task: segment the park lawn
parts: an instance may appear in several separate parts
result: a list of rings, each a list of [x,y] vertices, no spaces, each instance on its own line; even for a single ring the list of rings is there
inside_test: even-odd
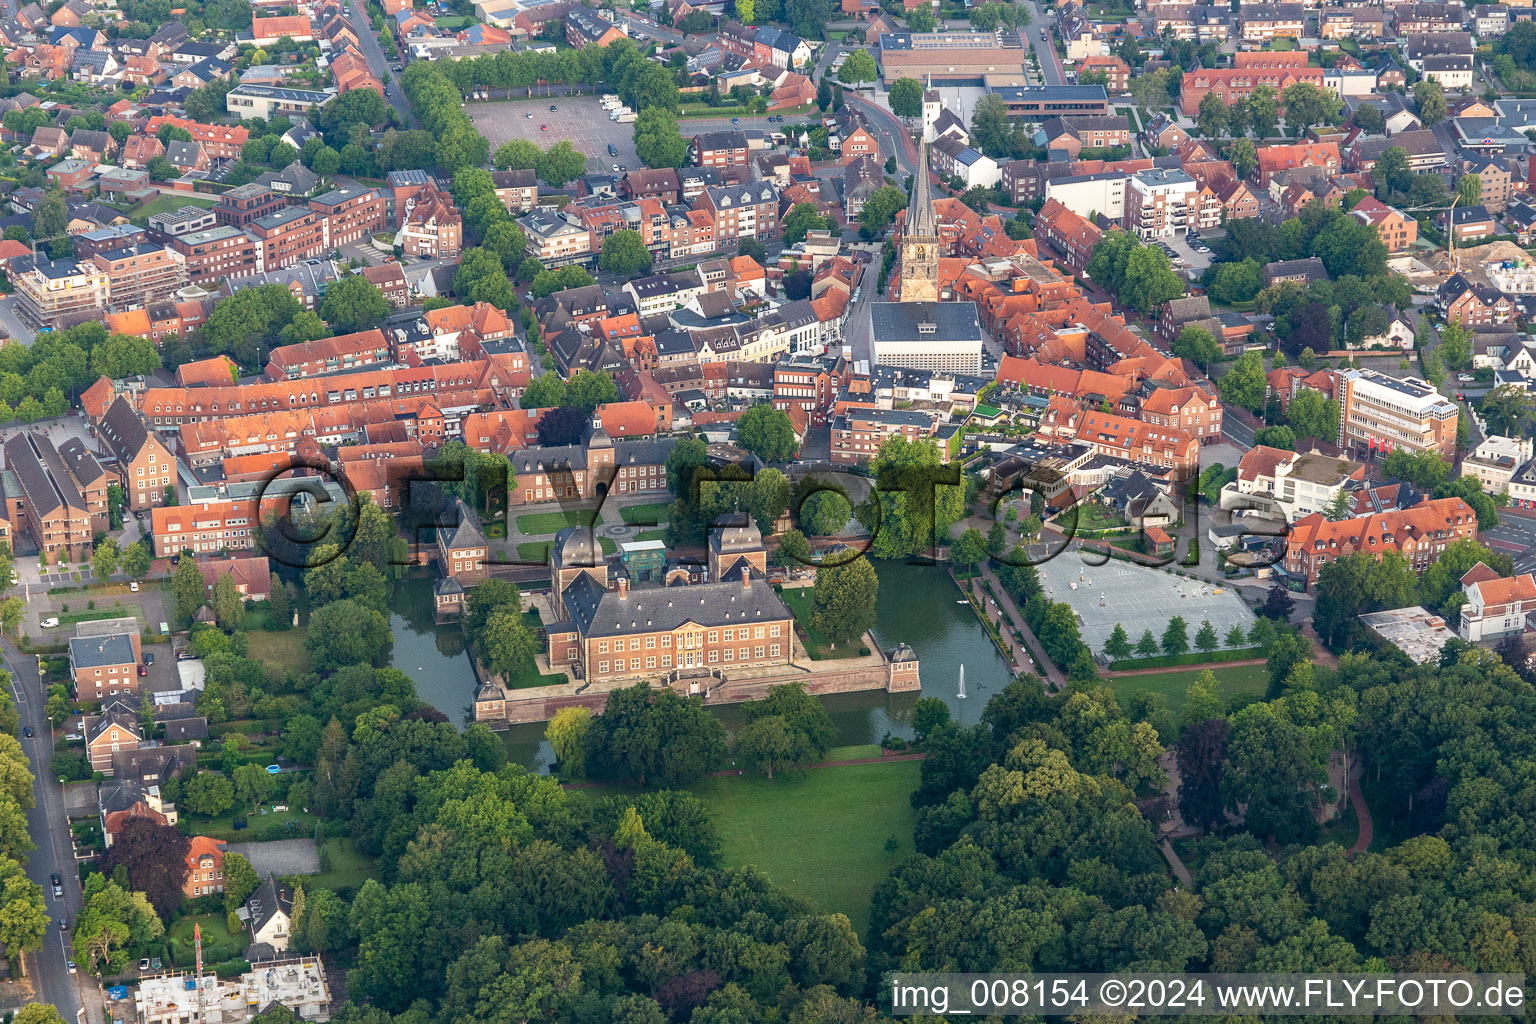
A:
[[[667,531],[664,529],[653,529],[639,532],[634,539],[640,542],[656,540],[665,542]]]
[[[814,588],[804,587],[800,588],[785,588],[780,595],[806,633],[806,648],[813,660],[834,660],[858,656],[859,646],[855,641],[834,648],[825,635],[812,627],[813,603]]]
[[[532,541],[519,544],[516,551],[521,562],[539,563],[547,562],[548,552],[552,541]],[[616,551],[616,543],[612,539],[605,537],[598,538],[601,550],[604,555],[613,555]]]
[[[150,216],[160,213],[172,212],[185,206],[193,206],[203,209],[213,208],[217,200],[179,193],[175,195],[164,195],[136,209],[130,219],[134,223],[143,227]]]
[[[313,886],[335,890],[360,888],[367,880],[379,877],[376,859],[355,848],[351,839],[343,837],[325,839],[325,849],[330,861],[330,869],[315,875],[305,877],[306,888]]]
[[[519,532],[533,535],[554,534],[570,526],[599,526],[604,522],[598,510],[566,510],[568,511],[533,513],[517,516],[516,523]]]
[[[623,522],[630,525],[656,526],[667,523],[670,505],[666,503],[622,506],[619,511]]]
[[[260,631],[248,633],[249,644],[252,655],[265,663],[274,664],[298,673],[307,673],[312,667],[309,655],[304,645],[307,629],[302,627],[281,631]]]
[[[895,762],[813,769],[795,775],[710,777],[691,788],[708,806],[722,839],[724,863],[731,866],[756,865],[776,884],[827,909],[847,915],[861,939],[867,926],[871,891],[901,857],[912,853],[911,835],[915,816],[908,797],[918,783],[920,761]],[[895,855],[886,851],[884,844],[894,836],[899,847]]]
[[[1124,696],[1140,692],[1155,692],[1163,695],[1171,711],[1177,716],[1182,709],[1188,688],[1201,672],[1209,668],[1218,679],[1218,693],[1224,700],[1240,694],[1262,694],[1268,686],[1268,668],[1263,665],[1224,667],[1218,664],[1207,666],[1194,666],[1153,674],[1110,678],[1108,682],[1117,695]]]
[[[568,676],[561,674],[544,675],[539,673],[534,659],[528,659],[518,673],[508,678],[506,684],[508,689],[518,689],[558,685],[564,684],[570,681]]]

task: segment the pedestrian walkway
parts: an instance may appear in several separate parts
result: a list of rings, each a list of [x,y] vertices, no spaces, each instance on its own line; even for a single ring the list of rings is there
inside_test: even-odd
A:
[[[1067,681],[1064,675],[1048,658],[1038,640],[1032,632],[1016,607],[1013,600],[989,565],[984,562],[980,566],[980,575],[991,585],[1012,628],[1022,635],[1037,664],[1043,666],[1046,681],[1050,690],[1057,691],[1064,689]],[[1013,641],[1004,630],[1004,641],[1011,645]],[[1016,659],[1022,664],[1024,659],[1017,652]]]

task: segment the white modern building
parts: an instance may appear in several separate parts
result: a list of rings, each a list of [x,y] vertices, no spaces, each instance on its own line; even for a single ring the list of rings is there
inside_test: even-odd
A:
[[[1536,443],[1530,438],[1516,438],[1499,435],[1493,435],[1486,438],[1470,456],[1463,458],[1462,473],[1475,475],[1479,480],[1483,490],[1492,495],[1497,495],[1508,489],[1511,480],[1519,467],[1536,456]]]
[[[317,956],[256,963],[251,971],[232,980],[221,980],[210,971],[199,978],[179,973],[141,979],[133,998],[138,1024],[185,1024],[193,1020],[203,1024],[242,1024],[278,1002],[306,1021],[328,1021],[331,1016],[331,1002],[323,966]]]
[[[1122,172],[1103,172],[1052,179],[1046,182],[1045,200],[1053,199],[1082,218],[1090,220],[1099,213],[1113,221],[1121,221],[1125,212],[1128,175]]]
[[[876,365],[966,375],[980,374],[983,349],[983,333],[974,303],[966,301],[950,302],[871,302],[872,356]]]
[[[1339,493],[1364,483],[1365,467],[1350,461],[1314,453],[1304,454],[1263,446],[1257,446],[1247,452],[1239,463],[1236,479],[1222,488],[1219,507],[1226,510],[1251,510],[1266,517],[1293,523],[1304,516],[1327,511],[1335,502]]]
[[[1220,225],[1222,209],[1220,200],[1206,190],[1190,175],[1180,170],[1154,169],[1136,173],[1130,177],[1126,190],[1124,219],[1125,227],[1143,239],[1183,235],[1189,228],[1208,228]],[[1201,195],[1209,197],[1210,202],[1203,209]]]
[[[1536,579],[1529,573],[1502,578],[1486,564],[1479,562],[1461,578],[1461,583],[1466,600],[1461,609],[1460,636],[1471,643],[1527,632],[1529,617],[1536,612]]]

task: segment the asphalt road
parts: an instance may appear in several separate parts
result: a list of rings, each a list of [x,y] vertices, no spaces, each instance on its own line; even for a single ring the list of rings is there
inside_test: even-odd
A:
[[[1239,419],[1232,409],[1223,404],[1223,425],[1222,434],[1240,447],[1245,449],[1253,447],[1255,431]]]
[[[104,1020],[95,984],[82,974],[69,975],[65,965],[72,955],[65,946],[70,934],[59,929],[61,920],[75,921],[81,906],[81,895],[61,786],[48,767],[54,751],[52,733],[43,713],[44,695],[33,657],[20,653],[8,639],[0,643],[5,665],[12,675],[12,692],[17,704],[22,725],[32,727],[35,735],[20,739],[33,771],[36,806],[27,815],[30,835],[37,848],[28,859],[27,876],[42,886],[51,921],[40,954],[28,958],[30,974],[38,996],[58,1009],[65,1021],[74,1022],[86,996],[91,1007],[87,1017],[95,1024]],[[64,900],[53,900],[50,876],[55,871],[63,878]]]
[[[1514,560],[1514,570],[1519,573],[1536,571],[1536,517],[1516,514],[1503,509],[1500,513],[1499,525],[1480,533],[1480,540],[1495,550],[1511,556]]]
[[[361,48],[374,74],[385,84],[387,91],[386,100],[398,113],[402,124],[408,127],[416,127],[412,113],[366,13],[357,0],[349,0],[347,9],[351,23],[359,39]]]
[[[1031,47],[1037,56],[1042,76],[1046,84],[1053,85],[1065,84],[1066,79],[1060,57],[1053,43],[1042,39],[1040,35],[1042,29],[1053,36],[1055,31],[1054,20],[1049,17],[1037,1],[1029,4],[1032,17],[1031,24],[1024,30]]]

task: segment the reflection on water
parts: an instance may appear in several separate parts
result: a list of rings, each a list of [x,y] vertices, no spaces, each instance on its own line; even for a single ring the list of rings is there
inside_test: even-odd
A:
[[[885,561],[875,563],[880,579],[877,637],[884,648],[903,641],[913,648],[921,661],[922,693],[890,694],[880,691],[830,695],[822,699],[838,731],[836,745],[878,743],[886,733],[911,739],[911,712],[919,696],[938,697],[946,701],[955,720],[969,724],[978,722],[988,700],[1011,680],[1012,673],[969,605],[957,603],[961,596],[942,566],[917,566]],[[548,745],[543,742],[544,724],[514,726],[504,734],[512,761],[545,771],[554,758]],[[740,705],[721,705],[714,710],[728,729],[734,730],[746,721]],[[968,699],[956,699],[960,667],[964,664]],[[400,656],[401,642],[397,637],[396,665],[404,664]],[[424,600],[430,608],[430,587]]]
[[[397,582],[390,604],[390,623],[394,636],[393,665],[412,679],[418,697],[446,715],[454,724],[462,728],[471,721],[470,713],[476,681],[460,627],[455,622],[438,627],[433,620],[432,579],[422,576],[415,576]]]

